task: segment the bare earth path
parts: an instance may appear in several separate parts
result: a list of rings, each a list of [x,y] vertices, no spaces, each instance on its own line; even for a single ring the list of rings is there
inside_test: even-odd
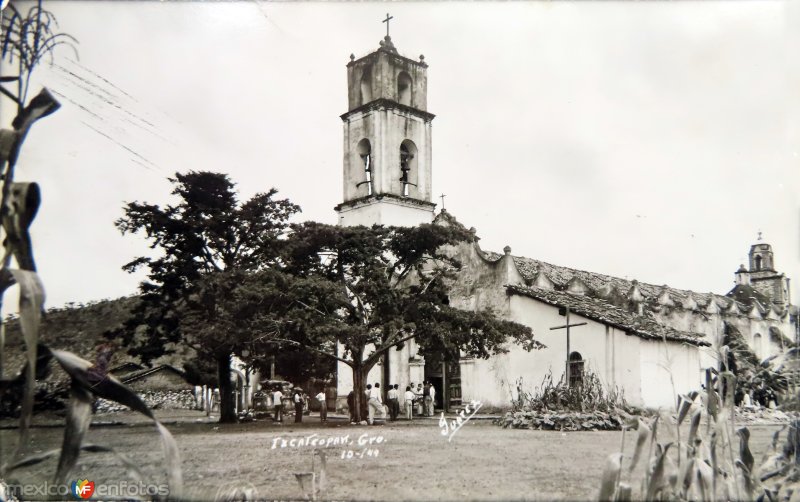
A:
[[[236,487],[246,488],[260,498],[291,499],[303,498],[293,473],[311,470],[312,453],[321,440],[327,444],[329,487],[325,499],[348,500],[589,500],[597,496],[600,476],[607,456],[620,448],[620,432],[559,432],[504,429],[486,422],[470,421],[449,441],[442,435],[436,421],[405,423],[370,427],[350,425],[340,420],[321,425],[315,416],[301,424],[274,424],[268,420],[229,426],[206,423],[183,422],[169,426],[181,450],[186,498],[212,501],[217,495],[230,493]],[[86,442],[111,446],[132,458],[143,470],[147,483],[164,483],[161,446],[153,426],[137,425],[92,428]],[[89,479],[99,485],[128,477],[118,461],[108,454],[83,454],[74,478]],[[45,450],[60,446],[62,430],[58,428],[38,428],[33,431],[34,450]],[[759,461],[778,426],[751,425],[753,454]],[[20,483],[40,482],[50,477],[55,469],[55,459],[22,471],[16,474]],[[5,452],[16,442],[16,430],[1,430],[0,436]],[[635,433],[628,433],[624,450],[630,454],[634,446]],[[353,458],[346,458],[348,449],[353,451]]]

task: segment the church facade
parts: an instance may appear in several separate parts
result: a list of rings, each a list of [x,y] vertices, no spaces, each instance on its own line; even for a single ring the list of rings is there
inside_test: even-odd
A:
[[[473,399],[493,406],[507,406],[520,389],[530,392],[550,374],[555,382],[563,378],[577,386],[591,373],[608,389],[622,392],[629,403],[651,408],[674,406],[676,393],[685,393],[700,387],[703,368],[718,365],[718,352],[723,334],[734,329],[760,358],[781,354],[798,339],[798,310],[789,299],[789,278],[776,270],[772,247],[760,241],[751,247],[749,268],[742,265],[735,275],[737,285],[728,294],[700,293],[664,286],[658,286],[569,268],[514,255],[508,245],[502,254],[482,250],[475,229],[473,241],[449,249],[464,266],[451,286],[450,305],[471,310],[491,308],[497,315],[530,326],[545,349],[529,352],[511,343],[508,352],[485,360],[464,358],[456,364],[427,360],[420,356],[413,341],[392,352],[370,374],[367,381],[404,386],[430,380],[436,388],[437,409],[454,409]],[[417,61],[399,55],[387,33],[378,50],[357,60],[353,55],[347,67],[349,111],[341,116],[344,125],[343,202],[336,207],[340,225],[388,225],[409,226],[433,222],[444,225],[460,225],[456,218],[443,210],[435,214],[431,188],[432,160],[431,126],[434,116],[427,109],[427,64],[421,55]],[[352,374],[349,367],[339,362],[337,381],[339,403],[352,389]]]

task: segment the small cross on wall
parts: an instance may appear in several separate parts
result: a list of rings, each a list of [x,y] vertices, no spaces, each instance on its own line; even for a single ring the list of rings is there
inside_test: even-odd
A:
[[[444,198],[446,197],[446,194],[441,194],[440,197],[442,201],[442,210],[446,209],[445,208]]]

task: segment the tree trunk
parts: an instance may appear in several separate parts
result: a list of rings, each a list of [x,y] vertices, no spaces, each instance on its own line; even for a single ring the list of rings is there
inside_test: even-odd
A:
[[[356,422],[358,423],[366,419],[366,417],[362,417],[362,403],[366,400],[365,389],[365,385],[366,375],[362,372],[362,368],[359,366],[352,366],[354,387],[353,385],[354,397],[354,408],[355,406],[354,414]]]
[[[217,356],[218,381],[220,392],[220,416],[219,423],[236,423],[238,420],[235,410],[233,390],[231,382],[231,356],[227,352],[226,354]]]
[[[365,388],[370,370],[374,367],[375,363],[372,363],[367,366],[359,365],[352,366],[354,387],[354,397],[356,410],[356,420],[359,422],[367,420],[367,415],[361,412],[366,409],[368,413],[368,400],[365,392]]]

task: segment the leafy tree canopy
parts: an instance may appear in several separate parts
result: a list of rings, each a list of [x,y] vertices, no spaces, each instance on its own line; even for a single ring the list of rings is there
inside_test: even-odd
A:
[[[276,189],[257,194],[245,202],[239,201],[233,184],[225,174],[206,172],[191,172],[170,178],[175,187],[172,193],[177,199],[177,204],[164,206],[135,202],[125,205],[125,216],[116,221],[116,226],[124,234],[141,232],[160,253],[154,257],[138,257],[123,268],[131,272],[143,267],[148,271],[148,280],[141,284],[141,302],[124,328],[117,333],[130,347],[129,351],[141,357],[146,362],[166,353],[171,343],[193,347],[200,357],[210,357],[216,361],[221,398],[221,422],[235,421],[231,383],[231,354],[241,350],[253,337],[271,326],[284,284],[284,275],[276,271],[289,219],[300,208],[288,200],[275,198]]]
[[[119,333],[134,342],[132,350],[146,361],[162,355],[171,342],[188,342],[206,352],[228,351],[230,343],[221,343],[216,333],[229,328],[234,311],[226,309],[253,309],[252,305],[238,305],[225,299],[244,279],[246,273],[267,270],[277,263],[289,219],[300,208],[286,199],[275,199],[276,189],[258,194],[240,204],[233,184],[225,174],[206,172],[192,172],[185,174],[178,173],[170,180],[175,186],[172,194],[178,198],[177,204],[163,206],[136,202],[125,205],[125,216],[115,222],[122,234],[143,233],[153,248],[161,251],[157,257],[138,257],[123,267],[132,272],[144,267],[148,272],[148,280],[141,284],[142,300],[127,328]],[[193,326],[187,340],[179,320],[193,311],[192,319],[182,323]],[[248,282],[248,289],[236,293],[252,301],[253,289],[259,287],[253,282]],[[197,332],[198,317],[204,316],[212,323]]]
[[[363,396],[363,382],[369,371],[387,351],[414,338],[422,353],[456,362],[462,354],[482,358],[507,351],[506,343],[510,338],[528,350],[542,347],[528,327],[500,319],[491,311],[468,312],[449,306],[448,285],[461,265],[448,251],[449,247],[471,239],[472,235],[462,227],[426,224],[415,227],[339,227],[310,222],[294,226],[287,243],[285,257],[287,270],[304,280],[295,282],[287,292],[296,307],[287,311],[282,329],[290,338],[312,350],[343,362],[353,369],[357,401]],[[321,347],[330,347],[335,341],[344,349],[338,353]]]

